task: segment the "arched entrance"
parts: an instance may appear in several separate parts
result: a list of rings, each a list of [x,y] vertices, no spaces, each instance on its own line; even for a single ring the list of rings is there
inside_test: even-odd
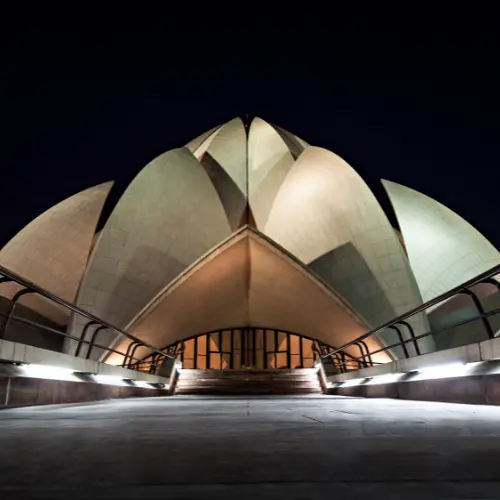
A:
[[[333,347],[305,336],[287,331],[257,327],[235,327],[235,328],[213,331],[194,336],[166,347],[163,351],[179,359],[185,369],[210,369],[223,370],[249,368],[260,369],[281,369],[312,368],[320,355],[333,350]]]

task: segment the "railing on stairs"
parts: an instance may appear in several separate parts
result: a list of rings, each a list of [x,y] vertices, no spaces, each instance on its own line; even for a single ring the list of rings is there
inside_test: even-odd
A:
[[[18,322],[41,329],[77,342],[75,356],[79,357],[83,345],[87,345],[86,359],[90,359],[92,353],[95,348],[111,353],[116,353],[124,357],[123,366],[133,367],[133,362],[148,364],[148,371],[153,374],[168,359],[174,361],[173,356],[139,339],[133,335],[121,329],[116,327],[71,303],[66,301],[0,265],[0,284],[5,283],[16,283],[22,287],[11,299],[6,313],[0,312],[0,316],[3,320],[0,325],[0,340],[4,338],[6,332],[12,322]],[[48,326],[14,314],[16,306],[21,298],[28,294],[35,294],[43,297],[56,304],[65,308],[78,315],[87,319],[82,331],[80,337],[75,336]],[[108,346],[102,345],[97,343],[99,335],[104,330],[110,330],[131,340],[134,345],[149,349],[153,357],[149,363],[134,357],[134,353],[129,350],[124,353]],[[91,332],[91,328],[95,328],[88,339],[86,334]]]
[[[476,285],[483,284],[493,285],[500,293],[500,284],[494,277],[500,274],[500,264],[427,302],[395,318],[347,343],[320,356],[323,363],[330,362],[337,371],[343,372],[376,365],[372,358],[377,354],[390,352],[398,347],[406,358],[410,357],[408,346],[413,345],[416,355],[421,355],[419,341],[428,337],[434,337],[455,328],[478,321],[482,323],[487,339],[495,338],[495,332],[488,318],[500,314],[500,308],[485,311],[479,297],[470,289]],[[417,335],[408,320],[415,315],[427,310],[431,307],[438,305],[461,294],[469,295],[476,309],[478,314],[473,317],[462,320],[447,326]],[[365,341],[388,329],[392,329],[397,333],[398,341],[375,350],[370,351]],[[360,355],[353,360],[347,358],[347,350],[355,347],[360,350]],[[410,335],[405,338],[403,334],[404,330]]]

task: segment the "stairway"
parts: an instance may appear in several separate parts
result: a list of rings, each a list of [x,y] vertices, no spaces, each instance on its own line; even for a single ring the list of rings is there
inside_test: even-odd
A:
[[[174,395],[293,395],[318,394],[322,392],[316,369],[288,369],[266,370],[216,370],[180,369]]]

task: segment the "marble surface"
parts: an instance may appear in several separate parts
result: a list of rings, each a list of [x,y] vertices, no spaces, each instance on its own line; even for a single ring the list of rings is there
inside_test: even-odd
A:
[[[313,397],[236,398],[180,397],[112,401],[88,404],[13,409],[0,411],[0,497],[5,498],[20,496],[34,498],[218,498],[279,498],[302,499],[337,498],[427,498],[497,498],[500,485],[496,462],[500,454],[500,407],[317,396]]]

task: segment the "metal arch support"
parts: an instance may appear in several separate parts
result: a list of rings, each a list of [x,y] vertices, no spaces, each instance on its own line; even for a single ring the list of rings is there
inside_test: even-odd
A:
[[[151,358],[150,366],[149,369],[149,373],[151,374],[155,373],[157,369],[160,364],[161,355],[157,353],[155,353]],[[163,359],[165,358],[163,355]]]
[[[0,331],[0,338],[3,338],[6,331],[9,325],[16,305],[19,299],[24,295],[37,292],[29,288],[24,288],[16,293],[12,298],[10,302],[9,308],[4,322],[3,321],[2,327]]]
[[[333,356],[340,364],[341,360],[341,359],[339,355],[338,354],[338,353]]]
[[[94,344],[99,333],[101,331],[108,328],[105,326],[101,326],[95,329],[90,341],[87,352],[86,357],[86,359],[90,359],[90,356],[94,346]]]
[[[483,280],[479,283],[483,283],[490,284],[496,287],[498,292],[500,292],[500,283],[496,280],[493,278],[488,278]]]
[[[346,357],[344,351],[339,352],[340,356],[343,368],[345,369],[343,370],[347,370],[346,363]]]
[[[148,373],[151,374],[152,374],[157,363],[159,355],[155,353],[155,354],[152,355]]]
[[[317,341],[318,340],[314,340],[312,343],[312,348],[314,360],[316,360],[318,356],[319,358],[320,350]],[[289,352],[289,349],[288,350]]]
[[[91,326],[99,324],[97,321],[92,320],[88,322],[87,322],[84,327],[81,333],[79,342],[78,343],[77,348],[75,352],[75,357],[78,357],[80,353],[82,345],[85,340],[86,334],[88,330]]]
[[[335,365],[336,362],[340,362],[340,359],[338,355],[335,355],[331,357],[331,361],[332,365],[336,366]]]
[[[361,356],[363,360],[362,365],[363,363],[364,367],[368,367],[367,361],[366,361],[365,357],[365,353],[363,348],[360,344],[359,342],[355,342],[354,346],[355,345],[359,348],[361,355]]]
[[[152,358],[150,366],[149,373],[151,374],[155,373],[158,366],[160,355],[155,353]]]
[[[402,334],[400,330],[396,325],[393,325],[388,328],[395,330],[397,333],[405,358],[409,358],[409,355],[407,347]]]
[[[413,341],[414,347],[415,347],[416,355],[421,355],[420,347],[416,338],[414,330],[410,323],[406,322],[408,321],[401,320],[396,324],[401,324],[407,328]]]
[[[12,282],[14,281],[10,278],[3,276],[1,277],[0,278],[0,284],[3,283]]]
[[[179,342],[177,342],[173,344],[166,349],[167,350],[167,354],[172,357],[175,358],[177,357],[179,346]]]
[[[333,356],[337,362],[337,364],[336,368],[339,368],[342,374],[343,372],[344,374],[345,368],[344,364],[341,357],[341,356],[338,355],[338,353]]]
[[[457,293],[460,294],[464,294],[469,295],[472,299],[481,317],[482,322],[490,339],[494,339],[494,333],[490,323],[485,315],[484,309],[479,299],[475,293],[468,289],[464,289]]]
[[[364,348],[366,352],[366,355],[368,359],[370,366],[373,366],[373,363],[370,352],[367,345],[363,340],[359,341],[359,345],[360,343]]]
[[[132,342],[128,345],[127,350],[125,356],[122,363],[122,367],[124,367],[127,365],[128,357],[129,359],[131,349],[137,344],[139,343],[137,342]]]
[[[130,366],[135,358],[135,353],[138,347],[142,346],[144,344],[140,343],[137,343],[133,348],[130,354],[130,359],[129,363],[128,368],[130,368]]]
[[[175,358],[177,356],[177,352],[179,348],[179,342],[177,342],[174,344],[169,349],[168,347],[167,353]]]

